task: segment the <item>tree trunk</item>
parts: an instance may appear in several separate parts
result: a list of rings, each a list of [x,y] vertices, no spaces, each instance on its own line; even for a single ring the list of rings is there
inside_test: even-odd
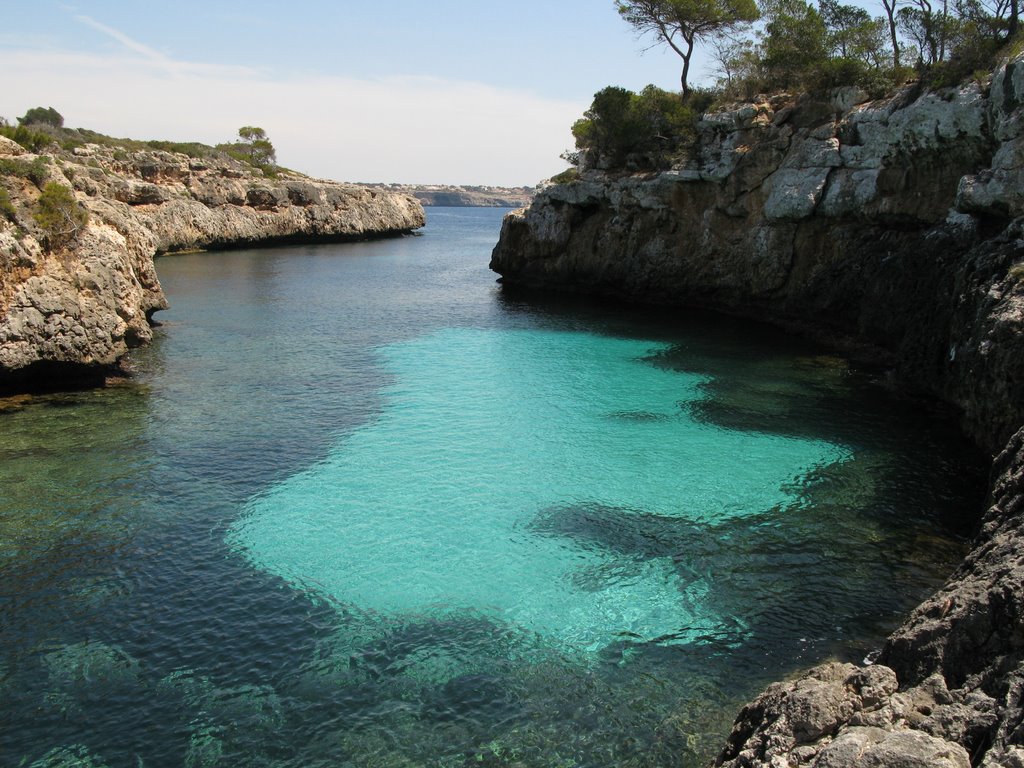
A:
[[[682,54],[683,62],[683,66],[681,76],[681,83],[682,97],[683,103],[688,100],[690,93],[690,88],[688,82],[688,74],[694,43],[692,36],[691,38],[684,38],[687,44],[686,51]]]
[[[900,51],[897,34],[897,29],[895,21],[896,0],[881,0],[887,16],[890,35],[893,53],[893,63],[894,69],[900,69]]]
[[[946,54],[946,41],[948,21],[948,0],[943,0],[943,8],[940,32],[940,37],[939,60],[945,60]]]
[[[1008,30],[1008,38],[1011,39],[1015,36],[1018,30],[1019,18],[1019,0],[1011,0],[1010,5],[1010,10]]]

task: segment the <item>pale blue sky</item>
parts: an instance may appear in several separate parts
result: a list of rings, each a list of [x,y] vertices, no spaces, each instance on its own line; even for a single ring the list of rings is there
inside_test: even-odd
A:
[[[569,129],[599,89],[611,83],[637,90],[650,83],[677,90],[680,59],[663,48],[650,49],[616,13],[613,0],[522,0],[513,4],[473,0],[395,0],[383,3],[315,0],[223,0],[156,2],[117,0],[0,0],[0,72],[4,72],[0,115],[12,119],[34,106],[55,106],[69,124],[120,136],[215,142],[234,139],[238,126],[252,124],[265,128],[277,147],[279,163],[313,175],[349,181],[531,185],[565,168],[558,154],[573,144]],[[693,65],[698,80],[707,70],[705,58]]]
[[[656,51],[641,55],[643,47],[614,10],[614,0],[522,0],[514,4],[474,0],[394,0],[389,3],[308,0],[291,3],[263,0],[177,0],[171,3],[106,0],[79,2],[37,0],[31,3],[12,2],[1,29],[2,40],[115,54],[122,51],[118,41],[84,25],[77,17],[86,16],[174,60],[255,67],[273,74],[339,74],[357,77],[424,75],[454,80],[473,80],[502,87],[527,88],[547,97],[575,99],[619,78],[639,87],[655,78],[668,87],[677,84],[677,56]]]
[[[652,81],[666,88],[677,88],[678,58],[659,49],[648,51],[616,13],[612,0],[526,0],[516,3],[445,0],[378,3],[260,0],[177,0],[171,4],[115,0],[1,2],[3,23],[0,27],[0,71],[5,72],[0,98],[0,115],[12,119],[34,105],[55,106],[70,125],[122,136],[215,142],[233,139],[238,126],[251,123],[264,127],[277,147],[280,163],[314,175],[351,181],[532,184],[565,168],[558,154],[573,144],[569,128],[599,88],[611,83],[637,89]]]

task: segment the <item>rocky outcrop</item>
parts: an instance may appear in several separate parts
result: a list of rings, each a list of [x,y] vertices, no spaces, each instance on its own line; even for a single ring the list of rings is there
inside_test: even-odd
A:
[[[910,87],[882,102],[847,88],[826,100],[777,98],[733,107],[705,117],[691,160],[667,174],[615,177],[585,167],[580,182],[543,189],[530,208],[507,216],[491,265],[506,283],[622,297],[638,301],[703,306],[766,319],[833,342],[889,365],[902,386],[931,393],[958,408],[966,432],[996,455],[988,512],[970,555],[941,592],[920,606],[888,641],[876,665],[862,668],[826,664],[789,683],[774,685],[742,711],[718,766],[1024,766],[1024,604],[1024,387],[1024,57],[998,68],[987,87],[974,83],[936,94]]]
[[[286,172],[271,180],[258,170],[224,156],[196,157],[170,152],[90,145],[39,157],[28,153],[15,143],[0,136],[0,185],[12,202],[6,217],[0,217],[0,390],[67,387],[81,383],[92,384],[117,371],[128,350],[152,338],[150,323],[153,313],[168,306],[154,268],[154,255],[179,250],[239,247],[288,242],[332,242],[405,234],[426,224],[421,204],[411,196],[377,189],[319,181]],[[44,249],[44,235],[32,217],[42,187],[51,180],[73,189],[78,202],[89,212],[89,225],[73,240],[58,248]]]
[[[992,498],[975,547],[944,588],[923,603],[888,640],[876,664],[863,668],[832,663],[814,669],[795,681],[775,684],[742,711],[717,765],[744,768],[748,766],[809,766],[815,768],[868,765],[889,766],[1024,766],[1024,586],[1024,430],[1019,431],[995,462]]]

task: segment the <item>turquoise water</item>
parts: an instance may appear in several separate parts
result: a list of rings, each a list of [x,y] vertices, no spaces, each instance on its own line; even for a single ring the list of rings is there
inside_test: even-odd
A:
[[[529,766],[701,766],[719,748],[738,707],[768,682],[826,657],[860,660],[878,645],[907,609],[937,586],[961,556],[981,489],[980,461],[926,404],[896,398],[865,372],[822,350],[764,328],[707,316],[516,293],[496,285],[486,266],[502,211],[432,208],[424,235],[385,242],[177,256],[159,259],[158,270],[172,305],[152,346],[133,355],[134,382],[110,390],[0,401],[0,766]]]
[[[681,578],[668,556],[635,563],[628,554],[588,547],[538,528],[538,522],[571,509],[602,507],[625,517],[642,513],[711,525],[800,503],[792,486],[812,470],[843,461],[850,450],[829,442],[720,428],[693,420],[685,406],[702,398],[702,377],[656,365],[669,345],[576,332],[541,330],[496,331],[458,328],[441,331],[376,350],[394,382],[384,390],[383,410],[371,424],[346,437],[322,462],[272,488],[250,503],[232,538],[258,565],[300,586],[329,596],[353,611],[377,614],[431,616],[471,611],[536,635],[567,651],[598,651],[622,636],[647,641],[669,636],[682,643],[727,621],[703,602],[706,584]]]

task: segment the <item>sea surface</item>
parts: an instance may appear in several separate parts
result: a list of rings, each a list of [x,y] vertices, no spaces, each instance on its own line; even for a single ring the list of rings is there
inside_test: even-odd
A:
[[[737,709],[771,680],[829,657],[860,662],[878,648],[904,612],[939,585],[962,555],[981,494],[980,461],[931,406],[891,395],[875,372],[857,369],[833,353],[760,326],[705,315],[517,293],[500,287],[486,267],[503,210],[432,208],[422,235],[378,242],[167,256],[156,267],[173,309],[161,314],[155,344],[133,354],[134,380],[102,391],[0,401],[0,765],[41,767],[440,766],[572,767],[702,765],[720,748]]]

